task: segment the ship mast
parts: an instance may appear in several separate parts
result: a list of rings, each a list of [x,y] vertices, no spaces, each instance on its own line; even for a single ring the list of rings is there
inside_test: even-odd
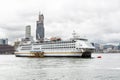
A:
[[[74,30],[72,34],[74,39],[75,37],[76,39],[76,32]]]

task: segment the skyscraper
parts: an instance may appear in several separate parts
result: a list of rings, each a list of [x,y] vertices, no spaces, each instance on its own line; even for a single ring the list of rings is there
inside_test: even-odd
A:
[[[38,40],[43,41],[44,39],[44,18],[43,14],[39,13],[37,24],[36,31],[36,40]]]
[[[8,39],[6,38],[4,39],[0,39],[0,45],[8,45]]]
[[[25,36],[26,38],[30,38],[31,36],[31,27],[32,26],[28,25],[26,27],[26,32]]]

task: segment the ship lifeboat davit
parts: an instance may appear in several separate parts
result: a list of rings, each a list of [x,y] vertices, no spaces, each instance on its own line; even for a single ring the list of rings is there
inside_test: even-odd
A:
[[[102,58],[102,56],[97,56],[97,58]]]

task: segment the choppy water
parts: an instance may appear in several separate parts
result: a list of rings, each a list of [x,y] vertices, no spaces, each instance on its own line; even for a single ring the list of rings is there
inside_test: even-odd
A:
[[[95,58],[88,59],[78,58],[68,58],[64,57],[58,58],[60,57],[54,58],[56,57],[49,58],[51,57],[43,58],[36,58],[16,57],[13,55],[0,55],[0,80],[120,80],[120,54],[94,54],[91,56]],[[101,58],[97,58],[98,55],[100,55],[103,57]]]

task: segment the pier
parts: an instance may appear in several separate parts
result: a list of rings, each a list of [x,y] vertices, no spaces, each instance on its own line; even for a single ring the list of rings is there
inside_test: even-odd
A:
[[[14,54],[15,50],[13,46],[7,45],[0,45],[0,54]]]

